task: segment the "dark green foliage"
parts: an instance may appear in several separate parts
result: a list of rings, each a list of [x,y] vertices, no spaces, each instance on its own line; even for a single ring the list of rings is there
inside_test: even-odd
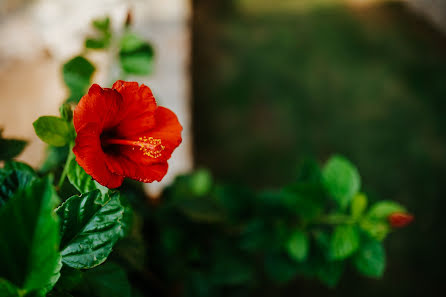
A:
[[[56,210],[61,219],[61,232],[62,236],[61,245],[61,251],[63,263],[73,268],[86,269],[94,267],[104,262],[110,253],[113,246],[119,238],[122,227],[122,218],[124,210],[120,202],[119,193],[102,194],[98,189],[80,196],[75,196],[71,197],[66,201]]]
[[[4,161],[9,160],[17,156],[23,151],[27,144],[27,142],[23,140],[15,139],[9,139],[3,138],[2,133],[3,131],[0,127],[0,161]]]
[[[139,37],[139,36],[129,32],[127,32],[123,37],[121,41],[120,50],[119,55],[122,69],[127,73],[131,74],[140,75],[146,75],[151,73],[153,69],[153,65],[154,51],[152,46]]]
[[[0,278],[5,280],[25,293],[36,291],[41,292],[47,292],[56,282],[59,276],[60,264],[60,255],[58,248],[60,239],[58,218],[54,212],[59,200],[51,185],[49,177],[31,184],[27,187],[16,192],[4,207],[0,209],[0,242],[5,243],[0,245]]]
[[[22,191],[38,178],[33,169],[27,165],[23,163],[8,161],[10,162],[6,162],[4,168],[0,169],[0,208],[8,200],[18,191]]]
[[[158,239],[152,243],[152,255],[154,259],[148,267],[172,283],[183,278],[187,291],[186,296],[192,292],[198,296],[214,296],[220,292],[232,292],[229,294],[249,294],[260,282],[264,287],[268,284],[287,284],[298,276],[318,279],[328,287],[335,287],[341,279],[346,267],[352,259],[358,272],[367,276],[381,276],[385,266],[381,246],[366,229],[384,224],[390,230],[386,215],[378,220],[374,219],[368,227],[363,222],[370,222],[371,217],[376,218],[377,210],[384,209],[388,202],[379,202],[367,210],[367,197],[359,191],[359,176],[355,167],[343,157],[336,156],[329,160],[322,173],[316,162],[306,162],[297,181],[281,190],[271,190],[256,192],[247,191],[242,187],[212,184],[212,179],[201,171],[178,177],[174,184],[167,189],[161,204],[152,210],[151,219],[152,228],[160,232],[149,236]],[[338,202],[343,201],[340,209]],[[184,274],[189,275],[184,281]]]

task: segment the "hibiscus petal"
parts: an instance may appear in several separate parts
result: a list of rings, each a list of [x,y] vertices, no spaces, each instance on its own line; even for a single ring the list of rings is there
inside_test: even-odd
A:
[[[74,112],[74,125],[77,132],[84,127],[83,126],[89,123],[96,123],[101,131],[102,130],[114,127],[122,120],[122,112],[120,111],[124,108],[122,97],[116,90],[110,89],[104,89],[94,83],[90,88],[87,94],[82,97]]]
[[[109,188],[114,188],[118,187],[122,184],[124,177],[111,172],[106,165],[106,156],[101,147],[100,136],[101,130],[97,123],[87,123],[78,131],[73,150],[76,157],[76,160],[81,167],[100,184]]]
[[[132,140],[138,141],[140,137],[150,137],[161,140],[161,144],[164,148],[160,152],[160,156],[155,158],[145,155],[143,150],[135,146],[119,146],[119,154],[110,155],[106,155],[106,159],[107,165],[110,171],[119,175],[123,175],[141,181],[150,182],[154,180],[160,181],[167,172],[167,161],[171,156],[174,149],[179,146],[182,140],[181,135],[182,128],[175,114],[167,108],[161,107],[157,107],[155,114],[156,125],[150,130]]]
[[[123,99],[123,104],[126,109],[122,111],[121,120],[116,130],[118,135],[127,139],[131,137],[139,134],[144,131],[152,128],[155,124],[155,111],[157,107],[155,99],[150,88],[142,84],[140,85],[136,82],[126,82],[118,80],[114,84],[112,88],[119,92]]]

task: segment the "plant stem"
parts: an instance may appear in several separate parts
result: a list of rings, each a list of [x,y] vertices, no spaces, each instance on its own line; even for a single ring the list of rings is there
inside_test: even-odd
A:
[[[74,145],[72,144],[74,143],[70,143],[69,150],[66,162],[58,183],[58,189],[60,189],[61,188],[66,177],[68,172],[68,168],[71,161],[74,157],[74,153],[72,151]]]
[[[322,217],[321,217],[314,222],[317,224],[337,225],[346,224],[352,224],[356,221],[353,218],[347,215],[339,214],[332,214],[334,215],[329,215]]]

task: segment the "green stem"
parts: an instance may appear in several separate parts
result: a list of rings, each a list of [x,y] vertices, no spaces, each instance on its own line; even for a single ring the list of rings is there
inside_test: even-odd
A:
[[[314,222],[317,224],[338,225],[345,224],[353,224],[355,221],[351,216],[339,214],[332,214],[334,215],[329,215],[322,217],[321,217]]]
[[[72,143],[70,143],[69,150],[66,162],[64,166],[64,168],[58,183],[58,189],[60,189],[61,188],[66,177],[68,172],[69,165],[74,157],[74,153],[72,151],[74,144]]]

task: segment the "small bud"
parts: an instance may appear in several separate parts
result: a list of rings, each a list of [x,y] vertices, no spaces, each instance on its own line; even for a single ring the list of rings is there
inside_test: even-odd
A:
[[[407,213],[401,212],[397,212],[393,213],[388,216],[388,220],[390,224],[393,228],[399,228],[407,226],[407,225],[413,221],[414,217],[413,215]]]
[[[125,25],[126,27],[130,27],[132,25],[133,21],[133,15],[131,10],[129,9],[127,13],[126,22],[125,20]]]
[[[73,115],[73,109],[71,104],[65,103],[59,108],[59,110],[60,114],[63,119],[69,122],[72,121]]]

